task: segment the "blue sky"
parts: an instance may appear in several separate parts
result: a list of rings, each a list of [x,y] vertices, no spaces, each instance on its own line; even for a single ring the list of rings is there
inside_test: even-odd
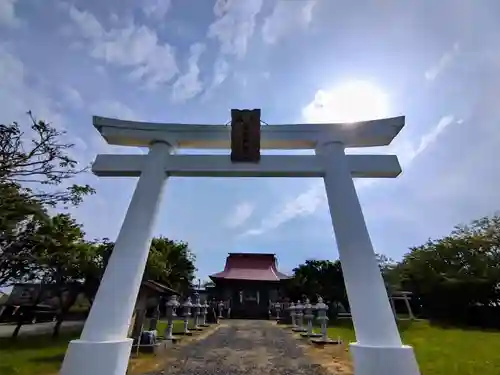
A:
[[[321,110],[320,101],[348,82],[364,82],[382,91],[386,105],[381,113],[375,108],[373,115],[407,115],[407,125],[389,148],[363,151],[398,154],[404,170],[399,179],[356,182],[375,250],[398,260],[412,246],[449,232],[453,226],[496,211],[500,201],[498,156],[500,141],[500,30],[498,1],[453,0],[406,2],[394,0],[335,1],[331,0],[225,0],[153,0],[59,1],[1,0],[0,11],[0,122],[23,121],[26,110],[68,132],[66,137],[77,145],[72,154],[83,163],[91,162],[97,153],[136,153],[141,151],[106,144],[92,126],[91,114],[134,120],[197,123],[227,123],[231,108],[262,108],[262,118],[267,124],[338,120],[343,109],[328,101]],[[156,233],[188,242],[195,253],[201,279],[222,269],[227,252],[272,252],[278,255],[281,270],[287,272],[307,258],[336,259],[337,253],[321,180],[302,179],[200,179],[176,178],[168,181]],[[79,177],[79,181],[92,184],[98,191],[73,212],[90,238],[103,237],[116,238],[135,185],[135,179],[99,179],[89,174]],[[356,106],[364,116],[363,107],[381,98],[381,93],[373,99],[349,98],[342,106]]]

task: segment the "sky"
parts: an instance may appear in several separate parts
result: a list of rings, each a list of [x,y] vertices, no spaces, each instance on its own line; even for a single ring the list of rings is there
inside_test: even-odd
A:
[[[500,207],[500,146],[500,22],[500,2],[493,0],[425,0],[410,2],[394,0],[339,1],[335,0],[66,0],[0,0],[0,121],[28,124],[26,110],[67,132],[65,137],[75,145],[71,154],[85,166],[101,153],[140,153],[144,150],[107,145],[92,125],[92,115],[145,121],[225,124],[230,118],[230,108],[262,108],[262,119],[269,124],[348,121],[405,115],[407,124],[389,147],[348,151],[397,154],[404,172],[396,179],[355,181],[375,251],[398,260],[413,246],[449,233],[455,225],[494,213]],[[188,242],[197,258],[198,277],[205,281],[210,274],[222,270],[228,252],[268,252],[277,254],[280,271],[287,273],[307,259],[337,259],[338,255],[321,179],[271,179],[171,178],[167,182],[155,234]],[[135,178],[98,178],[89,173],[78,177],[77,182],[91,184],[98,192],[70,211],[83,225],[87,238],[116,238],[136,184]]]

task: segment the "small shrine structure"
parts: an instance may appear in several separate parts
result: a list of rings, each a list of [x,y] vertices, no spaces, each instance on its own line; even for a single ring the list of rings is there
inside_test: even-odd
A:
[[[270,303],[280,300],[283,294],[284,281],[290,277],[277,270],[277,260],[275,254],[259,253],[229,253],[223,271],[210,276],[211,280],[216,284],[212,293],[214,298],[225,301],[228,305],[231,312],[230,317],[237,318],[267,318],[269,313]]]

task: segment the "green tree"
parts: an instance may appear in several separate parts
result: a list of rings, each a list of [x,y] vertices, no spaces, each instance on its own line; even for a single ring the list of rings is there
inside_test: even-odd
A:
[[[316,296],[319,295],[329,302],[340,302],[344,307],[348,308],[348,303],[340,260],[333,261],[323,260],[306,260],[306,263],[300,265],[293,270],[294,274],[288,285],[288,294],[294,301],[305,296],[312,300],[316,300]],[[331,314],[335,314],[334,310]]]
[[[195,263],[195,257],[189,248],[187,243],[181,242],[173,241],[165,237],[160,237],[152,239],[151,247],[145,273],[145,279],[151,279],[163,283],[172,288],[181,292],[186,292],[190,287],[194,279],[194,274],[196,270]]]
[[[425,313],[432,318],[450,321],[470,323],[487,320],[474,315],[479,313],[498,314],[500,298],[500,217],[496,215],[491,217],[485,217],[475,221],[468,225],[457,226],[451,234],[440,239],[427,241],[424,245],[412,248],[409,253],[404,256],[403,260],[394,270],[398,273],[402,287],[411,291],[420,298]]]
[[[8,286],[14,282],[19,282],[32,279],[34,275],[33,272],[35,268],[35,260],[31,251],[36,241],[35,233],[42,223],[48,220],[48,216],[42,205],[37,201],[24,194],[19,188],[11,185],[0,184],[0,226],[0,286]]]
[[[85,277],[85,273],[94,259],[94,246],[84,241],[84,233],[81,226],[68,214],[57,214],[41,226],[37,232],[38,240],[34,252],[37,259],[38,277],[42,284],[53,291],[58,301],[59,309],[53,335],[58,336],[61,325],[66,315],[75,302],[78,296],[83,290],[82,282]]]
[[[38,121],[28,112],[30,125],[23,127],[16,122],[9,125],[0,124],[0,286],[5,286],[17,281],[27,281],[33,278],[33,270],[36,266],[31,249],[37,237],[33,235],[41,225],[48,220],[46,207],[57,207],[60,203],[65,207],[70,204],[79,204],[85,195],[94,193],[94,189],[87,185],[67,184],[70,181],[88,168],[78,168],[78,162],[71,157],[72,144],[64,142],[65,132],[58,130],[50,124],[43,121]]]
[[[83,290],[90,304],[92,305],[105,269],[114,246],[114,243],[107,238],[100,240],[95,240],[88,244],[91,248],[88,254],[88,261],[82,269],[83,275]]]
[[[389,295],[394,291],[401,290],[400,275],[400,270],[399,265],[397,262],[383,254],[375,254],[382,275]]]
[[[145,271],[143,276],[143,280],[153,280],[163,284],[182,293],[188,291],[194,278],[194,274],[196,270],[195,263],[195,257],[189,248],[187,243],[174,241],[164,237],[153,238],[151,245]],[[92,243],[93,250],[91,253],[92,261],[88,263],[84,276],[84,282],[85,292],[90,302],[92,303],[98,288],[106,266],[114,247],[114,243],[105,238],[104,240]]]
[[[0,183],[21,189],[24,195],[45,205],[53,207],[59,204],[71,204],[76,205],[82,202],[84,196],[96,192],[88,185],[79,185],[73,184],[64,188],[60,187],[79,174],[87,170],[87,168],[78,168],[78,162],[72,157],[70,152],[74,145],[63,141],[67,132],[58,130],[49,123],[42,121],[37,121],[29,111],[30,126],[22,128],[17,122],[7,125],[0,124]],[[40,189],[45,186],[50,189]]]

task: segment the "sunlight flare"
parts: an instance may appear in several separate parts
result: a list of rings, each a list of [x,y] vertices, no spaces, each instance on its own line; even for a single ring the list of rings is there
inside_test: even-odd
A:
[[[306,121],[312,123],[339,122],[353,122],[377,119],[389,116],[389,102],[387,94],[381,89],[367,81],[349,81],[336,86],[329,90],[319,90],[316,94],[314,100],[303,109],[303,116]]]

